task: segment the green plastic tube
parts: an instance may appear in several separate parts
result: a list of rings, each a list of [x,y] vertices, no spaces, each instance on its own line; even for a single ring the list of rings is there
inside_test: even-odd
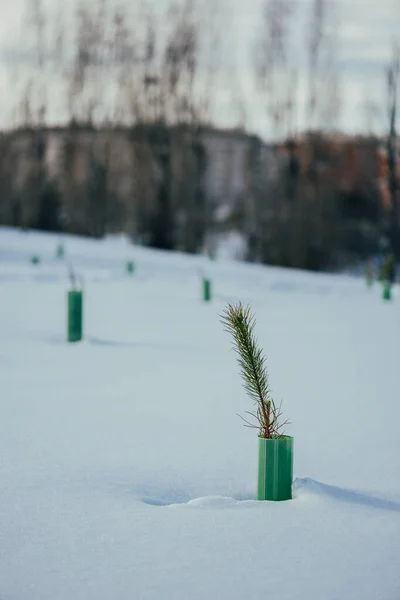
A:
[[[133,274],[135,268],[134,263],[133,261],[127,261],[126,264],[126,272],[129,274]]]
[[[203,300],[207,302],[211,300],[211,283],[209,279],[203,278]]]
[[[386,282],[388,281],[384,282],[383,291],[383,299],[386,300],[390,300],[391,298],[391,287],[390,282]]]
[[[267,439],[259,437],[258,483],[257,486],[257,500],[264,500],[279,501],[290,500],[292,496],[293,462],[293,438],[289,436]]]
[[[31,263],[34,265],[38,265],[40,262],[40,257],[36,255],[35,255],[31,257]]]
[[[68,292],[68,319],[67,336],[68,342],[77,342],[82,340],[82,318],[83,298],[82,291],[76,290],[72,290]]]

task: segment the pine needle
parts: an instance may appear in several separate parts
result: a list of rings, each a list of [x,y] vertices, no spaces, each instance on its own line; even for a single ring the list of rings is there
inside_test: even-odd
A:
[[[244,388],[256,406],[256,412],[248,413],[255,418],[258,424],[260,436],[265,438],[282,437],[281,429],[287,422],[280,424],[279,419],[281,415],[280,407],[276,407],[271,395],[265,357],[254,334],[256,320],[249,307],[245,307],[240,303],[234,305],[228,304],[224,312],[220,317],[225,329],[233,338],[234,349],[238,356],[237,358],[244,383]],[[252,425],[243,418],[248,427]]]

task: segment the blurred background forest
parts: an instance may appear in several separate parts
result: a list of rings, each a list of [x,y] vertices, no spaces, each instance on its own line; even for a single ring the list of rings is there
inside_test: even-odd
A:
[[[381,72],[381,104],[366,96],[363,106],[365,129],[350,133],[340,126],[345,101],[339,38],[340,17],[327,0],[298,1],[263,0],[246,56],[231,58],[245,63],[253,87],[244,89],[234,71],[224,72],[224,39],[229,23],[223,18],[222,1],[181,0],[167,6],[136,1],[125,5],[109,0],[81,0],[72,8],[64,4],[51,12],[41,0],[26,0],[20,50],[10,61],[13,101],[0,137],[0,225],[101,237],[111,233],[125,233],[137,243],[162,249],[214,255],[221,237],[234,239],[236,259],[316,270],[340,269],[390,250],[400,259],[400,146],[397,134],[400,79],[400,39],[386,39],[390,57]],[[233,116],[230,127],[222,126],[215,105],[224,90]],[[262,109],[264,129],[249,117],[254,111],[253,103]],[[380,131],[374,131],[373,120],[379,119]]]

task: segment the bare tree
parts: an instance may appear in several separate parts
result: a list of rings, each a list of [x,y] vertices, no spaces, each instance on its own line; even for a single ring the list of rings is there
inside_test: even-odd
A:
[[[312,263],[322,263],[333,246],[334,241],[332,235],[328,235],[334,227],[334,206],[337,198],[332,180],[326,174],[331,170],[332,153],[328,140],[323,140],[336,125],[340,114],[340,89],[336,64],[338,47],[334,33],[334,16],[332,7],[324,0],[313,0],[306,34],[308,65],[308,103],[306,109],[306,120],[309,131],[305,141],[307,160],[301,188],[302,201],[305,211],[307,221],[304,225],[304,233],[308,239],[308,253],[313,257],[309,259]]]
[[[293,5],[289,0],[265,0],[261,20],[260,28],[254,50],[256,83],[264,98],[270,122],[271,132],[276,138],[281,139],[291,135],[292,131],[294,111],[295,107],[294,101],[297,84],[297,76],[296,67],[290,54],[290,42],[292,19],[294,14]]]
[[[170,6],[162,22],[151,6],[143,9],[137,30],[133,31],[127,20],[126,14],[119,13],[114,20],[117,55],[122,59],[119,71],[119,83],[121,102],[119,113],[129,112],[131,117],[132,135],[136,168],[137,192],[136,208],[137,220],[143,224],[138,229],[150,228],[150,244],[169,248],[173,243],[186,250],[198,250],[206,223],[206,209],[203,185],[204,169],[204,155],[201,139],[201,123],[206,120],[209,107],[210,90],[205,94],[205,78],[201,63],[204,30],[198,6],[193,0],[185,0]]]
[[[318,92],[318,86],[319,64],[321,56],[321,49],[324,39],[326,4],[325,0],[313,0],[312,4],[310,22],[307,31],[308,39],[306,40],[308,48],[309,89],[309,93],[307,109],[309,126],[312,127],[317,106]]]
[[[105,0],[97,0],[96,4],[91,3],[87,0],[81,0],[77,8],[75,26],[74,54],[69,69],[68,85],[69,83],[68,98],[70,119],[92,125],[101,121],[101,116],[105,111],[105,102],[107,98],[104,82],[111,73],[108,72],[110,66],[109,62],[110,46],[108,38],[108,17]]]
[[[339,73],[337,63],[339,45],[337,38],[337,16],[331,4],[325,0],[312,0],[308,25],[306,32],[306,40],[308,71],[308,96],[306,110],[306,124],[309,129],[334,129],[337,125],[340,114],[341,103]]]
[[[305,32],[304,45],[294,47],[294,40],[299,39],[298,32],[294,28],[294,13],[293,4],[286,0],[264,0],[262,23],[255,49],[255,69],[256,81],[265,101],[272,134],[281,141],[281,173],[276,186],[268,199],[264,193],[259,198],[256,214],[259,241],[259,250],[264,260],[272,260],[291,266],[302,267],[322,265],[323,246],[328,244],[325,225],[328,218],[332,219],[333,211],[327,204],[334,202],[334,194],[328,191],[327,177],[323,182],[327,168],[326,144],[321,143],[320,129],[334,128],[339,112],[339,84],[336,67],[336,47],[332,29],[332,16],[327,0],[312,0],[310,14]],[[298,98],[299,82],[302,68],[298,58],[305,53],[307,67],[305,112],[308,131],[300,139],[296,139],[300,102]],[[263,243],[267,227],[270,231],[267,243]]]
[[[265,0],[263,4],[260,25],[253,49],[254,68],[256,88],[261,95],[266,111],[271,134],[276,139],[281,139],[287,136],[289,128],[287,110],[293,108],[291,98],[288,94],[288,89],[293,87],[294,81],[289,57],[290,23],[293,13],[292,6],[288,0]],[[273,232],[278,232],[282,206],[282,190],[276,186],[272,195],[267,193],[260,187],[260,148],[258,144],[254,144],[249,159],[249,170],[254,181],[251,186],[253,207],[251,223],[249,223],[250,253],[249,260],[266,261],[271,260],[271,255],[276,251],[276,247]],[[268,236],[269,245],[265,241],[267,228],[273,233]]]
[[[30,59],[24,69],[24,75],[21,95],[18,102],[19,124],[25,131],[23,142],[25,146],[22,162],[24,166],[19,173],[15,171],[15,184],[12,195],[15,199],[18,195],[19,215],[21,225],[25,227],[42,227],[42,205],[46,195],[47,176],[45,160],[46,148],[46,142],[43,130],[46,121],[47,101],[46,76],[47,60],[47,39],[48,25],[42,0],[27,0],[25,7],[25,20],[23,24],[23,30],[24,36],[22,46],[24,52],[28,52]]]
[[[388,180],[391,203],[391,238],[392,248],[398,258],[400,255],[399,207],[399,185],[397,173],[397,131],[396,127],[397,121],[397,112],[398,96],[400,84],[400,44],[394,44],[392,60],[387,70],[387,92],[388,102],[389,132],[387,144],[388,164]]]
[[[43,127],[46,121],[47,101],[47,87],[46,80],[48,63],[49,63],[48,40],[49,23],[46,17],[46,12],[42,0],[26,0],[25,7],[24,40],[31,59],[29,64],[27,80],[23,94],[21,108],[22,123],[24,119],[28,119],[31,126],[36,126]]]

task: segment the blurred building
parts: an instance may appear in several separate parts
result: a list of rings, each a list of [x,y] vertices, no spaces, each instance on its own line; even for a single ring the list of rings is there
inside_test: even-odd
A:
[[[91,231],[91,224],[101,212],[108,229],[127,229],[133,233],[140,229],[137,221],[146,220],[155,207],[160,183],[167,176],[170,199],[180,221],[187,219],[187,213],[196,210],[196,203],[203,206],[209,220],[234,213],[236,209],[251,212],[257,188],[269,186],[278,173],[276,152],[273,146],[265,144],[258,138],[237,130],[220,130],[209,127],[192,131],[184,127],[169,128],[168,133],[157,127],[143,127],[95,130],[89,127],[72,126],[67,128],[48,128],[41,130],[22,129],[3,135],[0,141],[0,184],[1,188],[0,223],[33,227],[43,225],[38,222],[44,194],[49,215],[45,221],[49,228],[56,228],[57,212],[62,215],[70,232],[96,234],[102,231]],[[53,192],[53,202],[50,201],[49,190]]]
[[[331,255],[339,247],[351,254],[374,252],[380,236],[389,229],[390,207],[387,155],[384,141],[371,137],[336,135],[311,132],[280,145],[267,144],[258,137],[237,129],[223,130],[206,127],[177,126],[168,128],[161,124],[99,129],[71,124],[67,127],[36,129],[20,129],[0,136],[0,224],[74,233],[99,237],[109,232],[125,232],[137,240],[153,246],[195,252],[202,250],[212,235],[237,231],[248,241],[248,259],[289,265],[315,267],[332,262]],[[396,165],[400,177],[400,148]]]

